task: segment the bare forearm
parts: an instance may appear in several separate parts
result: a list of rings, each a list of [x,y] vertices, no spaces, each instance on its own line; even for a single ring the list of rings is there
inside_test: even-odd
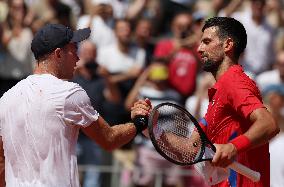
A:
[[[125,73],[121,73],[123,74],[112,75],[111,78],[111,82],[116,83],[126,80],[130,78],[131,78],[129,74]]]
[[[135,18],[141,13],[145,6],[147,2],[146,0],[139,0],[137,1],[133,1],[135,2],[131,4],[130,7],[127,12],[127,18],[131,20]]]
[[[142,126],[136,126],[132,123],[128,123],[114,126],[111,127],[103,118],[104,117],[99,116],[97,120],[93,121],[90,125],[84,128],[82,128],[82,131],[90,138],[103,148],[109,151],[111,151],[127,143],[135,137],[137,129],[140,133],[145,128]],[[146,100],[138,100],[138,101],[134,103],[133,107],[131,109],[131,119],[134,119],[136,116],[141,115],[145,116],[149,115],[149,112],[151,108],[151,104],[149,99],[144,99]]]
[[[232,142],[236,147],[239,153],[240,152],[241,152],[261,145],[266,143],[279,132],[279,128],[275,122],[275,121],[272,116],[266,109],[263,108],[255,110],[250,116],[250,119],[253,124],[252,125],[244,134],[232,140]]]
[[[109,140],[111,147],[108,148],[111,150],[112,150],[120,147],[126,144],[135,137],[136,133],[136,129],[133,123],[128,123],[126,124],[116,125],[112,127],[113,133],[112,132],[112,137],[109,138]]]
[[[264,121],[256,121],[246,133],[243,134],[246,136],[247,136],[251,143],[252,147],[252,148],[263,144],[266,143],[272,138],[279,132],[279,130],[273,119],[268,119]]]
[[[225,15],[227,16],[231,16],[242,4],[244,0],[233,0],[235,1],[231,1],[231,2],[225,9]]]
[[[136,129],[134,125],[132,123],[126,124],[116,125],[111,127],[102,117],[98,117],[100,118],[88,127],[82,129],[84,133],[97,143],[104,149],[108,151],[111,151],[122,146],[123,145],[127,143],[132,139],[133,139],[136,133]]]

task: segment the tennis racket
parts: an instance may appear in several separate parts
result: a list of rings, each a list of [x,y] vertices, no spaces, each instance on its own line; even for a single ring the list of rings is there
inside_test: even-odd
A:
[[[148,118],[140,116],[138,121],[145,124],[148,120],[148,129],[150,138],[156,150],[160,154],[166,159],[173,163],[180,165],[191,165],[199,162],[212,160],[213,156],[206,157],[205,151],[209,149],[208,148],[215,152],[216,152],[216,148],[209,140],[197,121],[187,110],[180,106],[169,102],[165,102],[160,104],[153,108]],[[249,168],[237,162],[234,162],[228,167],[256,182],[260,180],[260,173],[252,170]]]

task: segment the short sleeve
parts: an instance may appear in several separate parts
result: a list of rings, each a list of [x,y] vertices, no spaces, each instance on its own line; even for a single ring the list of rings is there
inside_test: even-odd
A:
[[[68,124],[76,125],[80,126],[85,127],[89,126],[92,122],[97,120],[99,116],[98,112],[92,107],[90,100],[88,96],[84,90],[78,90],[70,95],[70,96],[66,98],[63,117],[64,121]]]
[[[235,110],[244,118],[248,118],[251,113],[255,110],[259,108],[264,108],[264,107],[260,93],[257,88],[257,87],[244,83],[232,83],[235,85],[226,87],[231,89],[229,89],[225,90],[228,92],[228,98],[229,102],[234,109]]]

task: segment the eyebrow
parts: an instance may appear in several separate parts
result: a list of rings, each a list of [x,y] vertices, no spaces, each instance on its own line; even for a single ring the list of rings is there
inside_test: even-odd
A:
[[[201,42],[203,42],[210,41],[211,39],[207,37],[203,38],[202,37]]]

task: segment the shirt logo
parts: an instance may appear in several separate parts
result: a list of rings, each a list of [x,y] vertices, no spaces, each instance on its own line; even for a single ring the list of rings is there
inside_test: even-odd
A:
[[[215,100],[213,98],[211,106],[213,106],[215,104]]]

